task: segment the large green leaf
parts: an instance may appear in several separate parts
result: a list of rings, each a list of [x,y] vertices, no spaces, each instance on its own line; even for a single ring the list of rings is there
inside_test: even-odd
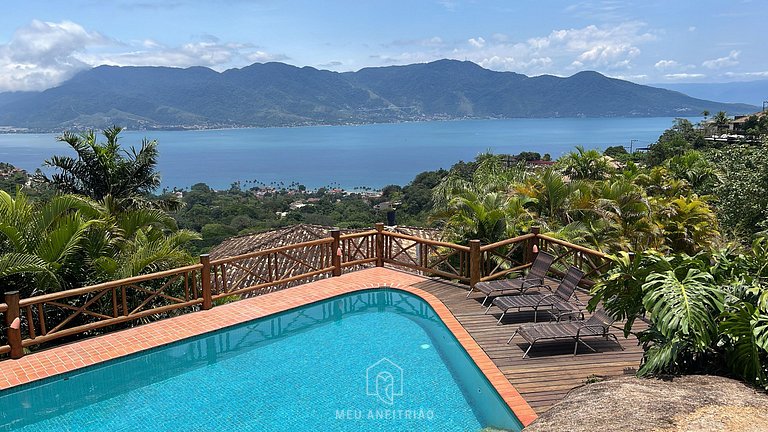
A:
[[[717,329],[715,318],[722,312],[724,292],[715,285],[711,275],[695,268],[688,268],[684,278],[680,279],[673,269],[649,275],[647,281],[643,286],[644,293],[643,304],[647,311],[651,314],[653,322],[665,338],[670,339],[677,337],[689,340],[700,351],[711,344]]]

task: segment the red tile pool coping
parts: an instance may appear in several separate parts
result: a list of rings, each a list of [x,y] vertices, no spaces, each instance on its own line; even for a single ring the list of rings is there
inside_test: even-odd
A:
[[[408,292],[421,298],[431,306],[461,344],[523,425],[527,426],[538,416],[493,362],[441,301],[435,296],[413,285],[426,281],[424,277],[385,268],[372,268],[314,282],[256,297],[216,307],[206,311],[195,312],[84,340],[27,355],[18,360],[0,360],[0,391],[9,388],[132,354],[256,319],[340,295],[373,288],[394,288]]]

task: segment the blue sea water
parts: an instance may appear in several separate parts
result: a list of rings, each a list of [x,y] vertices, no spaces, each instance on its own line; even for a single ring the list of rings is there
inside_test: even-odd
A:
[[[486,427],[519,431],[521,425],[428,304],[414,296],[395,290],[374,290],[340,297],[121,360],[0,393],[0,431],[279,431],[302,430],[331,431],[478,431]]]
[[[633,145],[643,147],[653,142],[673,123],[674,118],[550,118],[538,119],[474,120],[365,125],[190,131],[125,131],[122,143],[138,147],[143,137],[158,140],[160,152],[159,168],[164,188],[186,188],[201,181],[217,189],[228,188],[236,181],[247,187],[254,186],[256,181],[264,184],[298,182],[310,188],[325,186],[340,186],[350,189],[360,186],[379,188],[389,184],[405,185],[422,171],[448,168],[459,160],[469,161],[482,152],[515,153],[530,151],[550,153],[555,159],[578,145],[601,149],[617,145],[629,146],[631,140],[637,140]],[[0,161],[10,163],[30,171],[40,167],[44,160],[55,154],[67,154],[66,145],[55,141],[55,134],[0,134]]]

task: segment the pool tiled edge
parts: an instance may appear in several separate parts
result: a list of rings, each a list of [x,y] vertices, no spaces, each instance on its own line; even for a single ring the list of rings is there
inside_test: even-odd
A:
[[[414,286],[426,279],[416,275],[383,268],[372,268],[310,283],[249,299],[215,307],[210,310],[192,313],[92,338],[27,355],[21,359],[0,361],[0,390],[31,382],[139,352],[249,321],[340,295],[371,288],[389,287],[399,289],[420,297],[429,303],[444,323],[452,332],[524,426],[529,424],[538,416],[450,311],[436,296]]]

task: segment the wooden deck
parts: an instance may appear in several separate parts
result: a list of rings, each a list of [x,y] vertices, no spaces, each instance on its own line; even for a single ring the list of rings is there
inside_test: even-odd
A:
[[[440,299],[489,356],[537,413],[542,413],[559,401],[573,388],[583,385],[591,377],[608,377],[635,373],[642,356],[642,350],[633,336],[625,339],[618,323],[612,332],[617,336],[624,351],[612,340],[590,338],[587,342],[598,352],[594,353],[580,345],[577,356],[573,355],[574,343],[566,340],[538,342],[525,359],[521,356],[528,346],[524,339],[517,337],[508,346],[506,342],[520,324],[533,322],[533,312],[507,313],[501,326],[496,323],[502,312],[494,307],[486,314],[480,303],[484,296],[478,293],[466,299],[467,287],[438,280],[426,280],[413,286],[431,293]],[[576,292],[580,301],[585,302],[589,298],[584,292]],[[547,312],[539,315],[539,320],[548,320]],[[639,321],[636,325],[638,331],[643,323]]]

